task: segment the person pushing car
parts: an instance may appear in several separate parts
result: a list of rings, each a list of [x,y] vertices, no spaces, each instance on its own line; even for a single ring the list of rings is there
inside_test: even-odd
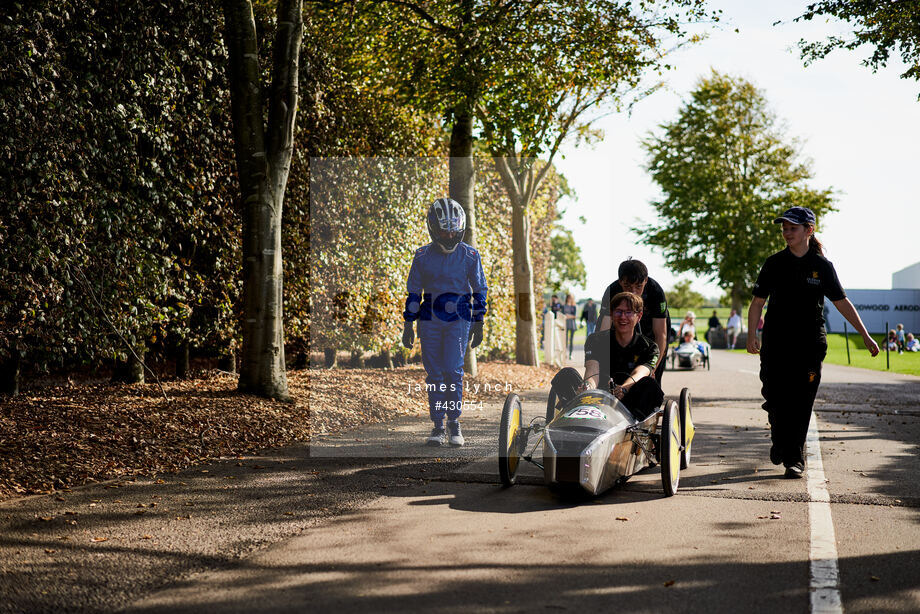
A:
[[[667,353],[668,333],[670,326],[670,317],[664,291],[656,281],[649,277],[647,267],[640,260],[628,259],[618,266],[618,279],[609,285],[604,292],[599,313],[599,332],[611,328],[610,299],[623,291],[634,293],[642,299],[644,306],[644,311],[637,325],[637,330],[658,346],[659,361],[653,375],[660,385]]]
[[[613,322],[612,326],[597,332],[588,337],[585,343],[585,382],[588,388],[608,389],[618,399],[640,420],[653,413],[663,400],[663,392],[653,376],[659,357],[657,343],[637,332],[637,325],[643,314],[643,300],[636,294],[622,291],[609,300],[610,308],[605,316]]]
[[[462,390],[463,366],[467,345],[476,348],[483,339],[483,318],[486,311],[487,286],[479,251],[462,241],[466,227],[465,213],[460,204],[450,198],[440,198],[430,206],[427,215],[427,228],[432,241],[416,250],[408,277],[402,340],[404,347],[412,348],[415,336],[412,324],[417,321],[428,394],[430,416],[434,426],[427,440],[427,445],[440,446],[447,441],[453,446],[462,446],[464,441],[459,422],[462,409]]]

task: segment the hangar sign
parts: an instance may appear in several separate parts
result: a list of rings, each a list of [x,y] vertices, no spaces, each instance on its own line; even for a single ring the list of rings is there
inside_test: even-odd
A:
[[[887,333],[885,326],[887,321],[890,329],[894,329],[898,323],[903,324],[906,332],[920,333],[920,290],[909,289],[887,290],[854,290],[846,289],[847,296],[855,306],[870,333]],[[825,314],[828,332],[843,333],[845,320],[830,301],[826,301]],[[848,329],[852,331],[852,327],[847,323]]]

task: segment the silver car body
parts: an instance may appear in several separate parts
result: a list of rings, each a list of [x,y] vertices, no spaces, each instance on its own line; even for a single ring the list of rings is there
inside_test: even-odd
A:
[[[543,463],[545,482],[550,485],[577,484],[592,494],[597,494],[611,487],[619,480],[633,474],[650,465],[653,460],[651,437],[657,430],[660,409],[640,421],[617,399],[607,391],[595,389],[580,393],[569,402],[545,428],[543,446]]]

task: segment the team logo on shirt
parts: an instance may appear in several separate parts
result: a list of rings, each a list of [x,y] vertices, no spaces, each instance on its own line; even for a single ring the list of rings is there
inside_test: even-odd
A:
[[[817,377],[817,373],[815,372],[809,372],[808,375],[808,379],[809,383],[813,383],[815,381]]]
[[[811,285],[820,285],[820,280],[818,275],[819,275],[817,271],[813,271],[810,278],[806,278],[806,282]]]

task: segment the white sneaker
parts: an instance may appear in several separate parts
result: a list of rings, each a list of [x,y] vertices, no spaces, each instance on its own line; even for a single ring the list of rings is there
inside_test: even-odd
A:
[[[449,442],[451,446],[460,447],[464,445],[465,441],[461,431],[459,422],[448,421],[447,425],[449,434]]]
[[[431,432],[430,436],[428,437],[426,442],[428,446],[440,446],[444,444],[446,439],[446,435],[444,427],[434,427]]]

